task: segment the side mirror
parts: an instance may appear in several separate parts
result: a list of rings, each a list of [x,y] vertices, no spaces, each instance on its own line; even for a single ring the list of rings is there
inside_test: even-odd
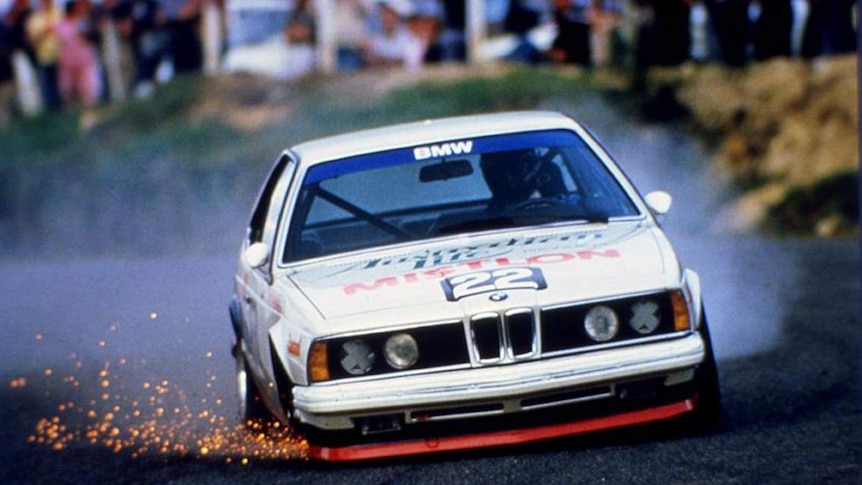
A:
[[[649,208],[657,215],[664,215],[668,213],[672,204],[672,197],[669,193],[662,191],[655,191],[647,194],[644,199]]]
[[[245,251],[243,255],[246,264],[253,268],[259,268],[268,263],[270,258],[270,249],[268,245],[261,242],[257,242],[250,245]]]

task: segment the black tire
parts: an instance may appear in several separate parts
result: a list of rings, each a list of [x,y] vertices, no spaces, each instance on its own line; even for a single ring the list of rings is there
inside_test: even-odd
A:
[[[696,407],[692,417],[695,432],[700,433],[713,433],[721,431],[723,424],[720,384],[715,356],[705,313],[702,311],[702,322],[699,332],[706,346],[706,354],[704,362],[698,368],[695,375],[695,391],[697,395]]]

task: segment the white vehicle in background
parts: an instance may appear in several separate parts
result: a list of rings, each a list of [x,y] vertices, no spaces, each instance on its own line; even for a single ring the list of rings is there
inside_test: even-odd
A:
[[[242,72],[260,74],[279,79],[288,79],[298,77],[311,72],[316,66],[317,54],[312,46],[304,46],[290,45],[285,35],[285,31],[290,13],[295,8],[293,0],[233,0],[226,3],[227,29],[228,35],[226,51],[223,62],[224,69],[228,72]]]
[[[520,112],[434,120],[363,131],[299,144],[283,152],[262,190],[241,249],[231,310],[240,395],[245,419],[277,419],[307,436],[312,459],[353,460],[519,443],[674,418],[687,419],[702,429],[715,429],[720,423],[721,405],[718,378],[697,274],[681,265],[655,217],[670,209],[670,196],[659,191],[642,198],[600,144],[574,120],[555,112]]]

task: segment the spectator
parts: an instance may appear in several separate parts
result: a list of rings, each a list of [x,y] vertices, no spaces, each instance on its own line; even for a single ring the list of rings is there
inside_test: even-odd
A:
[[[312,8],[310,0],[297,0],[295,6],[291,11],[288,18],[285,34],[289,43],[293,45],[315,45],[316,33],[314,12]]]
[[[659,66],[678,66],[691,58],[692,42],[692,6],[697,0],[635,0],[637,21],[635,49],[635,64],[640,67]]]
[[[144,97],[150,94],[154,88],[156,73],[160,63],[168,56],[170,49],[170,34],[167,28],[167,18],[158,1],[154,0],[124,0],[117,6],[118,27],[122,35],[130,40],[132,51],[132,55],[134,62],[134,73],[131,85],[132,92],[138,97]]]
[[[412,34],[421,41],[424,53],[423,62],[426,63],[442,61],[445,54],[443,50],[438,46],[438,41],[442,26],[443,14],[443,7],[439,0],[414,0],[413,4],[414,9],[407,23]]]
[[[462,61],[466,60],[466,5],[465,0],[442,0],[443,10],[443,17],[441,29],[435,43],[432,47],[433,53],[431,57],[441,61]]]
[[[713,28],[718,42],[718,46],[722,59],[727,66],[738,67],[743,66],[747,60],[747,51],[749,39],[749,0],[706,0],[706,4]]]
[[[536,9],[529,0],[510,0],[508,10],[504,22],[504,31],[512,33],[521,36],[526,35],[529,31],[538,26],[541,20],[541,13]]]
[[[59,40],[56,32],[56,28],[63,18],[63,14],[56,5],[54,0],[40,0],[40,7],[30,15],[26,25],[27,37],[35,53],[39,73],[43,104],[48,109],[58,109],[62,106],[58,88],[58,70]]]
[[[691,8],[688,0],[662,0],[654,2],[654,51],[651,62],[656,65],[667,66],[674,66],[682,64],[689,59],[691,47],[691,35],[690,26]]]
[[[6,32],[6,45],[10,53],[19,50],[23,51],[34,64],[36,64],[36,58],[35,53],[27,38],[26,26],[32,11],[30,0],[15,0],[9,10],[3,18],[3,28]]]
[[[793,11],[791,0],[760,0],[760,15],[755,23],[753,35],[754,51],[754,59],[759,60],[765,60],[776,57],[787,57],[791,55],[792,48]]]
[[[517,43],[514,49],[505,58],[510,61],[520,62],[535,63],[541,61],[544,57],[537,47],[532,43],[528,37],[529,32],[540,24],[541,20],[541,13],[531,5],[528,5],[528,0],[510,0],[509,8],[503,23],[505,31],[515,35],[517,39]],[[582,0],[587,2],[590,0]]]
[[[91,43],[96,53],[96,57],[97,67],[100,78],[99,84],[100,88],[100,98],[107,100],[107,82],[105,61],[101,59],[103,40],[103,26],[110,16],[115,0],[102,0],[96,4],[91,0],[77,0],[84,5],[81,7],[87,12],[86,16],[80,21],[80,29],[85,38]]]
[[[35,56],[27,41],[25,26],[28,18],[32,11],[29,0],[15,0],[3,17],[0,23],[0,84],[13,79],[12,56],[15,51],[24,51],[35,65]]]
[[[316,28],[314,12],[310,0],[298,0],[289,15],[284,30],[285,45],[280,64],[283,68],[278,74],[278,78],[287,79],[303,76],[313,71],[317,61],[315,48],[316,40]]]
[[[3,85],[13,79],[12,62],[12,52],[9,31],[5,23],[0,23],[0,88],[1,90]]]
[[[364,66],[364,56],[362,47],[368,34],[365,23],[367,12],[365,5],[359,0],[336,0],[336,6],[333,19],[337,54],[337,70],[341,72],[352,72]]]
[[[422,65],[425,53],[425,47],[420,39],[413,34],[406,25],[406,21],[413,13],[412,4],[407,0],[387,0],[379,4],[381,31],[370,36],[364,44],[365,63],[369,66],[403,66],[413,70]]]
[[[203,65],[203,48],[199,33],[199,26],[202,15],[202,0],[161,0],[164,7],[170,33],[170,53],[172,57],[174,70],[178,73],[199,72]]]
[[[568,63],[580,65],[584,67],[590,67],[592,63],[591,25],[592,7],[590,0],[554,0],[553,16],[558,32],[547,54],[549,60],[556,63]]]
[[[593,14],[591,16],[591,65],[614,63],[622,66],[624,56],[619,22],[624,11],[625,0],[594,0]]]
[[[856,35],[853,23],[853,11],[855,0],[809,0],[810,9],[803,35],[801,54],[806,58],[811,58],[821,55],[839,54],[852,52],[856,51]]]
[[[71,104],[77,101],[88,107],[96,105],[101,94],[100,72],[96,48],[87,37],[88,33],[89,11],[89,3],[83,0],[71,0],[66,3],[64,19],[57,26],[55,30],[59,39],[58,76],[59,88],[62,99],[66,104]]]

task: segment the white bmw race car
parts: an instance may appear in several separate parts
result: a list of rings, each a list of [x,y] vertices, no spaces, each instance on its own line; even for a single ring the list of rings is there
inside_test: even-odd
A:
[[[301,143],[283,152],[262,189],[242,245],[230,314],[236,337],[235,353],[241,404],[245,419],[273,417],[307,436],[311,459],[353,460],[519,443],[674,418],[688,419],[704,429],[714,429],[720,421],[721,407],[717,372],[696,272],[683,268],[655,218],[670,208],[670,196],[659,191],[642,198],[601,145],[575,121],[556,112],[519,112],[434,120],[375,129]]]

